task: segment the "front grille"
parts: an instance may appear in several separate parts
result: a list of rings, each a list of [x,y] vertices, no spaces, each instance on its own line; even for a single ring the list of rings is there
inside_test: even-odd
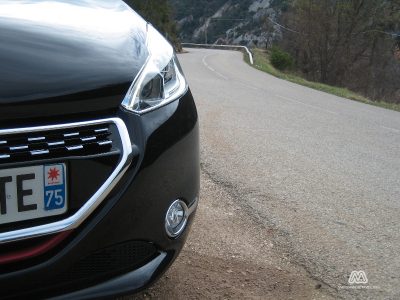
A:
[[[84,257],[65,271],[50,275],[47,271],[45,277],[37,276],[24,283],[27,289],[21,289],[20,285],[16,286],[12,286],[2,290],[1,298],[8,294],[14,294],[15,299],[36,298],[34,299],[48,298],[63,293],[67,293],[73,290],[83,289],[94,284],[106,281],[113,277],[133,271],[143,266],[156,257],[159,253],[156,247],[151,243],[140,241],[130,240],[95,251]]]
[[[111,124],[101,124],[93,126],[83,126],[75,128],[48,130],[36,132],[19,133],[15,134],[0,135],[0,163],[10,163],[24,161],[30,161],[42,159],[57,158],[97,154],[106,153],[112,150],[113,144],[112,133],[110,128]]]
[[[85,257],[72,266],[69,270],[62,274],[60,279],[65,282],[79,280],[87,278],[101,277],[111,275],[118,274],[130,271],[142,266],[157,255],[156,247],[151,243],[139,241],[128,241],[123,243],[117,244],[97,251]]]
[[[4,243],[46,234],[50,234],[65,230],[75,229],[102,204],[126,172],[133,159],[130,137],[125,123],[120,118],[108,118],[98,120],[20,128],[6,129],[0,129],[0,153],[1,157],[0,164],[0,169],[12,175],[11,170],[19,167],[38,166],[54,163],[65,163],[68,170],[68,211],[62,215],[46,217],[12,223],[7,223],[0,227],[0,242]]]

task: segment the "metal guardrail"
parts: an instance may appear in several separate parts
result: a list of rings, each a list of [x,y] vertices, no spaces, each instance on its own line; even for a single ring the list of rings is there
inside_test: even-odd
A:
[[[247,54],[249,58],[250,63],[253,65],[254,63],[252,54],[248,48],[244,46],[230,45],[221,45],[205,44],[185,43],[181,43],[182,47],[196,48],[200,48],[219,49],[225,49],[236,50],[245,51]]]

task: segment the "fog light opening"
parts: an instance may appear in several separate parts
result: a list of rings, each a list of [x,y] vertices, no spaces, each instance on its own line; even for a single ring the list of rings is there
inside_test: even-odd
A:
[[[175,200],[171,205],[167,211],[165,221],[165,227],[168,237],[174,238],[181,234],[185,228],[187,223],[188,213],[188,208],[186,204],[181,200]]]

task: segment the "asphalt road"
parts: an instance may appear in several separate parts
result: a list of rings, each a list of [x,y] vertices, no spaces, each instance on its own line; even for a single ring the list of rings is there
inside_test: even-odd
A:
[[[400,298],[400,228],[399,224],[400,208],[400,113],[348,100],[284,81],[256,70],[244,63],[241,53],[230,51],[190,49],[179,57],[196,100],[200,117],[202,170],[215,182],[227,189],[241,208],[278,233],[273,238],[283,253],[288,253],[292,262],[304,268],[309,276],[323,282],[325,290],[335,296],[347,298]],[[353,270],[366,272],[368,285],[349,285],[348,278]]]

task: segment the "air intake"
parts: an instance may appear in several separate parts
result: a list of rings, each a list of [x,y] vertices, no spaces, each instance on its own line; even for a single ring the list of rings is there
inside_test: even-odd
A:
[[[76,156],[92,155],[110,152],[113,148],[113,142],[111,128],[111,124],[101,124],[93,126],[84,126],[73,128],[37,131],[3,135],[0,135],[0,163],[10,163],[24,161],[28,161]]]
[[[101,276],[121,273],[133,270],[143,265],[157,255],[157,250],[153,244],[141,241],[129,241],[114,245],[97,251],[82,259],[61,275],[61,282],[79,280]]]

